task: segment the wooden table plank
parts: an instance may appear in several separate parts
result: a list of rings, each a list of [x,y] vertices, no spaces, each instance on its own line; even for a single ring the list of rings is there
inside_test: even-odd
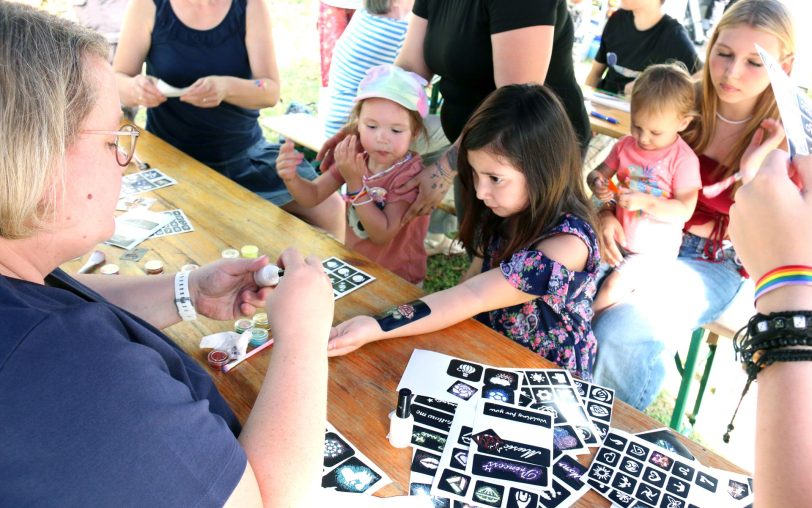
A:
[[[412,300],[422,294],[421,290],[361,256],[348,250],[324,233],[318,231],[185,155],[148,133],[144,133],[138,145],[139,157],[178,181],[177,185],[151,192],[158,198],[155,210],[181,208],[195,227],[195,232],[144,241],[141,245],[151,250],[139,263],[118,260],[123,250],[108,246],[100,246],[110,261],[119,264],[123,274],[143,274],[143,263],[149,259],[163,259],[170,273],[187,263],[204,264],[219,259],[221,250],[253,243],[273,259],[287,246],[294,246],[304,253],[325,257],[337,256],[375,276],[377,280],[337,301],[335,311],[336,323],[362,313],[378,313],[394,304]],[[411,457],[409,449],[392,449],[385,437],[388,431],[388,414],[396,404],[395,389],[414,349],[421,348],[499,367],[538,368],[553,365],[474,320],[470,319],[445,330],[410,338],[389,340],[370,344],[351,354],[330,360],[328,415],[330,422],[391,477],[395,483],[379,491],[383,496],[407,494]],[[247,418],[262,382],[273,348],[254,357],[227,374],[210,370],[198,345],[203,335],[232,329],[232,323],[216,321],[201,317],[197,321],[179,323],[167,329],[167,334],[211,373],[216,385],[242,422]],[[663,426],[620,401],[616,401],[612,425],[630,433]],[[691,441],[680,438],[704,465],[744,472],[740,468]],[[591,492],[576,506],[610,506],[599,494]],[[74,274],[85,258],[67,263],[62,267]],[[581,457],[582,462],[589,463],[589,457]]]
[[[616,119],[619,123],[615,124],[595,117],[591,115],[589,117],[591,128],[593,132],[607,135],[611,137],[618,138],[630,134],[631,124],[630,113],[625,111],[603,105],[589,100],[596,88],[584,85],[581,87],[585,99],[588,99],[587,109],[591,108],[595,111],[603,115]]]

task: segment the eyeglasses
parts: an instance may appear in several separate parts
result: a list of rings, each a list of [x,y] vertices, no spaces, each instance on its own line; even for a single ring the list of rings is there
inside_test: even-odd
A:
[[[97,130],[87,130],[82,132],[88,134],[115,135],[116,159],[118,164],[123,167],[126,167],[134,157],[136,144],[138,138],[140,134],[135,125],[125,123],[119,131]]]

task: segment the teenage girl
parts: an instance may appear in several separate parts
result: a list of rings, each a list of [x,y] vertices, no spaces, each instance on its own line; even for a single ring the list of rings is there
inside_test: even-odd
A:
[[[359,316],[337,326],[331,333],[329,355],[343,355],[371,341],[433,332],[474,316],[495,330],[588,381],[591,377],[597,345],[590,326],[596,274],[600,260],[593,213],[581,179],[581,161],[577,137],[559,100],[547,88],[537,85],[510,85],[499,88],[487,98],[468,121],[461,136],[458,165],[466,211],[459,238],[475,257],[465,279],[458,285],[390,311],[379,318]]]
[[[295,200],[307,208],[318,205],[346,184],[342,193],[347,204],[348,225],[345,244],[416,285],[425,278],[427,256],[423,243],[428,227],[428,216],[420,216],[402,224],[405,213],[417,196],[417,189],[403,194],[395,194],[394,190],[423,170],[420,155],[409,151],[410,143],[424,131],[422,119],[428,114],[428,102],[424,89],[425,81],[417,75],[392,65],[381,65],[370,69],[360,84],[347,131],[354,134],[346,137],[335,149],[334,162],[318,179],[310,181],[298,175],[296,167],[304,157],[294,150],[290,140],[281,149],[277,164],[277,171]]]

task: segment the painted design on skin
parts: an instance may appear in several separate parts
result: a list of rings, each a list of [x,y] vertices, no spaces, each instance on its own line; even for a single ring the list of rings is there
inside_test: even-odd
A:
[[[384,332],[390,331],[425,317],[431,314],[431,310],[427,304],[421,300],[417,300],[409,303],[399,305],[374,318]]]

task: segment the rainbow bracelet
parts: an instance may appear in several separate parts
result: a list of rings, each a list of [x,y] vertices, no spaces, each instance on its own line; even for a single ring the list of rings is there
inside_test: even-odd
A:
[[[812,266],[800,265],[787,265],[772,270],[763,275],[756,283],[755,288],[755,301],[765,294],[778,288],[790,285],[812,285]]]

